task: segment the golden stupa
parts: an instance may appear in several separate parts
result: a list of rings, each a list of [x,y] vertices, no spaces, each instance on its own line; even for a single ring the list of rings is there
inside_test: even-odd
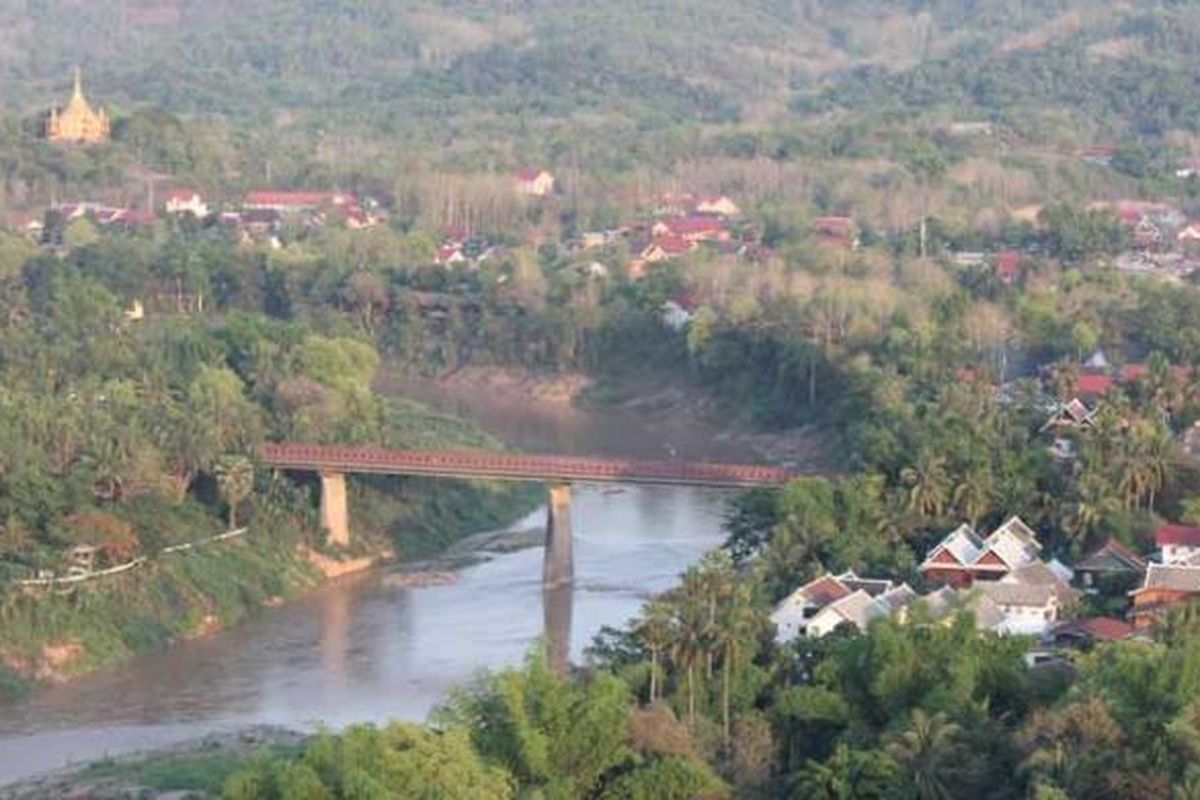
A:
[[[70,100],[64,109],[53,108],[46,128],[47,138],[52,141],[76,143],[99,143],[107,141],[110,135],[110,122],[105,110],[94,110],[84,95],[80,70],[76,68],[74,78],[74,89]]]

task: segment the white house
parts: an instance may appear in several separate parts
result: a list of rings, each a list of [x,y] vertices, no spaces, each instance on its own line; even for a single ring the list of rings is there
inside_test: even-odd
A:
[[[735,202],[726,196],[720,195],[700,198],[694,205],[694,214],[727,217],[735,217],[740,215],[740,209]]]
[[[190,189],[179,189],[170,192],[166,195],[164,206],[167,213],[172,215],[191,214],[198,218],[208,217],[210,210],[208,205],[197,191]]]
[[[1200,555],[1200,526],[1191,526],[1171,524],[1165,524],[1156,531],[1155,540],[1161,551],[1161,559],[1164,564],[1176,564],[1187,562]]]

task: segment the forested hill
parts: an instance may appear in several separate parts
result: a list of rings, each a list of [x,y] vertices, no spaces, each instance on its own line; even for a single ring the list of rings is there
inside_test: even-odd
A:
[[[122,108],[151,105],[175,112],[276,115],[281,109],[322,109],[399,124],[517,111],[531,118],[603,113],[644,120],[751,120],[843,106],[973,104],[997,114],[1035,97],[1047,105],[1119,91],[1165,101],[1165,123],[1194,122],[1184,91],[1194,83],[1200,7],[1162,0],[1121,5],[1091,0],[924,0],[737,0],[616,0],[612,2],[355,0],[336,1],[130,0],[1,0],[0,5],[0,103],[30,113],[63,94],[71,66],[81,63],[97,93]],[[1145,109],[1128,97],[1098,106],[1134,118]]]

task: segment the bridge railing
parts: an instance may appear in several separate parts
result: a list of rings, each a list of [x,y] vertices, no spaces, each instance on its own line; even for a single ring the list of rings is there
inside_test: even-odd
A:
[[[791,471],[774,466],[676,461],[663,461],[517,454],[476,451],[395,451],[377,447],[276,443],[264,445],[260,453],[265,463],[282,468],[320,470],[393,472],[399,474],[430,474],[550,480],[655,481],[723,485],[779,485],[796,476]]]

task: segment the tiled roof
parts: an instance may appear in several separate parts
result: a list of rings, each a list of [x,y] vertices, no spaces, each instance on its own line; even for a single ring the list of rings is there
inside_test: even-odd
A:
[[[1110,571],[1114,569],[1120,569],[1122,565],[1133,571],[1144,571],[1147,563],[1136,553],[1118,541],[1110,539],[1103,545],[1080,561],[1076,566],[1076,570],[1091,571]]]
[[[1064,623],[1055,629],[1055,634],[1082,634],[1098,641],[1116,641],[1128,638],[1134,633],[1134,626],[1122,620],[1108,617],[1095,617]]]
[[[854,572],[850,571],[838,576],[836,578],[852,591],[863,590],[873,597],[877,597],[894,587],[893,581],[886,579],[860,578]]]
[[[1200,547],[1200,526],[1191,526],[1172,524],[1164,524],[1156,531],[1155,540],[1159,546],[1168,545],[1177,545],[1189,547]]]
[[[1149,564],[1142,589],[1136,591],[1155,590],[1161,590],[1200,593],[1200,566]]]
[[[883,606],[889,613],[895,613],[899,610],[911,604],[917,600],[918,596],[914,590],[906,584],[902,585],[889,590],[877,598],[877,602]]]
[[[1022,606],[1039,608],[1044,607],[1058,596],[1057,587],[1050,585],[1013,582],[980,582],[975,585],[983,597],[987,597],[1000,606]]]
[[[970,525],[964,524],[946,536],[931,552],[923,566],[932,564],[931,560],[939,550],[944,550],[950,553],[961,565],[968,565],[974,563],[983,552],[983,543]]]
[[[853,592],[837,578],[831,575],[825,575],[800,588],[794,595],[811,606],[823,607],[849,595]]]
[[[1107,393],[1115,385],[1112,377],[1104,373],[1086,373],[1079,376],[1076,382],[1076,390],[1080,395],[1089,396],[1099,396]]]
[[[846,596],[828,606],[824,611],[835,613],[847,621],[861,628],[865,628],[870,621],[887,613],[885,609],[864,591],[860,590]]]

